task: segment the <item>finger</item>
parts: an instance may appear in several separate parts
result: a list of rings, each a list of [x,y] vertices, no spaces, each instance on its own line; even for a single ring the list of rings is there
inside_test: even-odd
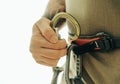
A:
[[[58,50],[56,49],[60,50],[61,49],[65,49],[67,45],[65,40],[64,39],[62,40],[58,40],[57,43],[54,44],[50,43],[49,44],[49,45],[42,45],[42,47],[52,49]],[[46,43],[46,44],[48,43],[46,42],[43,41],[43,42],[40,43],[42,44]]]
[[[37,54],[45,57],[51,59],[59,59],[61,57],[65,56],[67,52],[67,49],[55,50],[42,48],[37,49],[31,50],[32,53],[36,53]]]
[[[52,67],[56,66],[57,64],[45,63],[47,62],[40,61],[36,61],[36,63],[47,66]]]
[[[42,34],[49,42],[56,43],[58,40],[57,34],[55,32],[50,26],[50,20],[46,19],[47,18],[42,18],[42,20],[39,20],[36,24],[39,28]]]
[[[41,34],[41,32],[39,28],[36,24],[34,24],[32,30],[32,35]]]
[[[40,55],[33,55],[35,59],[35,60],[37,63],[49,66],[56,66],[59,60],[60,59],[50,59]]]
[[[38,35],[39,36],[33,36],[32,38],[31,45],[37,48],[44,47],[44,48],[55,49],[61,49],[66,48],[67,45],[65,40],[58,40],[57,43],[54,44],[49,42],[45,39],[42,37]]]

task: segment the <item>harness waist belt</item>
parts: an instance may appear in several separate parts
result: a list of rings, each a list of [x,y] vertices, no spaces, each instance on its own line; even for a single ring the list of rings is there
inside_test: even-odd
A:
[[[80,36],[76,41],[72,42],[72,45],[74,45],[73,50],[74,53],[78,55],[83,54],[87,52],[98,51],[110,51],[117,48],[120,48],[120,38],[113,38],[108,34],[104,32],[100,32],[100,33],[95,34],[97,35],[89,36]]]

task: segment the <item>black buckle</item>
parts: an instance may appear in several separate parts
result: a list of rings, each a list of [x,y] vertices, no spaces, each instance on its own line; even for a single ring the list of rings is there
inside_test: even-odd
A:
[[[97,33],[96,36],[100,38],[100,39],[92,42],[96,45],[96,48],[102,51],[108,51],[114,49],[114,43],[112,37],[108,34],[104,32],[99,32],[101,33]]]
[[[90,42],[83,45],[78,46],[80,45],[78,45],[74,42],[72,42],[72,45],[74,45],[73,48],[73,52],[77,55],[83,54],[87,52],[96,51],[109,51],[115,48],[114,42],[111,36],[108,34],[104,32],[100,32],[100,33],[95,34],[97,35],[90,36],[86,36],[86,38],[90,37],[90,39],[97,38],[98,38],[100,39],[96,40]],[[85,39],[85,36],[84,37]]]

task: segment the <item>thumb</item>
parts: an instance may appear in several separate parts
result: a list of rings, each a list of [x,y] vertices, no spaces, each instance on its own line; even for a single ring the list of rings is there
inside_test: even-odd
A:
[[[50,26],[50,20],[46,18],[42,18],[40,22],[39,20],[37,24],[42,34],[45,38],[47,40],[52,43],[56,43],[58,40],[57,34],[55,32]]]
[[[42,33],[45,38],[50,42],[52,43],[56,43],[58,40],[57,34],[55,32],[51,27],[48,27],[44,28],[44,29]]]

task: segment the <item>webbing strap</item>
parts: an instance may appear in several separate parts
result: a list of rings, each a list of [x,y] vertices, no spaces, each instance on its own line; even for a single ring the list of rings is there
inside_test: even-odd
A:
[[[80,55],[85,53],[88,52],[93,51],[96,46],[94,43],[90,43],[88,44],[88,43],[81,46],[75,46],[73,47],[73,51],[76,55]],[[74,43],[73,42],[73,44],[74,44]]]
[[[117,48],[120,48],[120,38],[112,38],[110,35],[103,32],[101,33],[100,31],[100,35],[96,36],[94,34],[94,37],[90,36],[93,38],[87,38],[87,35],[86,38],[82,39],[84,38],[80,38],[73,42],[72,43],[72,44],[76,44],[78,46],[74,46],[73,49],[74,53],[78,55],[83,54],[87,52],[103,51],[110,51]],[[97,34],[99,34],[98,32]]]
[[[120,48],[120,38],[113,38],[113,42],[114,42],[116,48]]]

